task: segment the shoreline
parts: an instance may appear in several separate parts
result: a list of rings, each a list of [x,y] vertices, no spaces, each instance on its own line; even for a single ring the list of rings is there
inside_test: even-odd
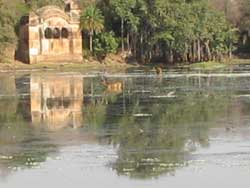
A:
[[[1,63],[0,61],[0,73],[13,72],[23,72],[44,71],[59,71],[68,72],[73,71],[82,72],[93,71],[104,70],[121,71],[130,68],[136,67],[140,67],[143,65],[141,65],[137,62],[132,60],[132,61],[127,60],[126,57],[122,57],[122,55],[116,54],[109,54],[103,62],[99,61],[96,59],[92,57],[86,58],[81,62],[43,62],[35,64],[27,64],[17,60],[7,58],[5,62],[7,63]]]
[[[21,62],[16,61],[12,63],[0,63],[0,73],[13,72],[23,72],[44,71],[61,71],[65,72],[72,71],[82,72],[100,70],[117,70],[117,71],[135,67],[139,67],[141,65],[136,64],[120,63],[102,63],[98,62],[82,63],[48,63],[30,64],[25,64]]]
[[[240,59],[236,58],[226,62],[221,63],[217,62],[205,62],[185,64],[168,65],[166,64],[158,63],[140,64],[136,62],[131,63],[129,62],[122,62],[108,61],[104,63],[97,61],[86,61],[82,63],[48,63],[30,64],[26,64],[18,61],[14,61],[11,63],[0,63],[0,73],[17,72],[22,72],[45,71],[60,71],[67,72],[74,71],[81,72],[94,71],[103,70],[107,71],[116,72],[123,71],[129,68],[151,68],[158,67],[167,68],[172,67],[170,68],[178,67],[193,69],[208,70],[212,70],[225,68],[234,65],[250,65],[250,59]]]

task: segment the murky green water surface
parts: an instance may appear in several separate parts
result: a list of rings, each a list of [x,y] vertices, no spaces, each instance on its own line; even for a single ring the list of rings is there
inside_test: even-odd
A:
[[[0,186],[5,188],[28,187],[89,187],[93,188],[106,187],[133,188],[144,187],[169,187],[173,188],[186,187],[198,188],[225,187],[249,187],[250,167],[250,66],[234,66],[227,70],[210,72],[192,71],[178,69],[166,70],[162,76],[156,75],[153,71],[135,70],[129,70],[125,73],[112,74],[105,72],[77,73],[0,73]]]

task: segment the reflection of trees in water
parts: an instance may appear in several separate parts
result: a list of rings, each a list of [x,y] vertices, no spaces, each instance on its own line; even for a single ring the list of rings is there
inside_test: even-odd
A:
[[[0,176],[3,177],[7,176],[13,169],[20,168],[31,168],[38,165],[42,162],[46,161],[47,156],[52,153],[56,151],[55,145],[49,143],[48,138],[41,136],[40,133],[30,126],[30,115],[28,104],[30,104],[29,99],[22,96],[18,95],[16,85],[21,83],[17,83],[14,76],[4,76],[4,78],[0,80],[0,91],[1,95],[0,102],[0,164]]]
[[[205,147],[209,146],[208,137],[209,128],[214,126],[214,121],[218,117],[223,114],[229,102],[224,93],[206,92],[202,92],[203,89],[191,91],[185,93],[181,92],[179,98],[150,98],[150,95],[162,95],[162,91],[166,93],[166,88],[162,87],[164,83],[145,78],[143,81],[134,79],[127,81],[125,86],[126,92],[122,94],[118,94],[114,97],[108,95],[106,99],[92,104],[85,108],[86,124],[94,127],[98,130],[105,134],[99,136],[101,142],[112,143],[118,147],[118,158],[113,167],[117,170],[118,174],[125,175],[135,178],[145,178],[156,177],[162,174],[170,173],[174,173],[176,169],[186,165],[190,152],[195,151],[197,147]],[[172,86],[169,81],[168,86],[171,91],[179,85],[181,90],[183,86],[183,82],[174,82]],[[133,116],[136,114],[149,114],[149,116]],[[146,91],[142,93],[137,93],[137,91]]]
[[[18,98],[12,97],[8,99],[4,98],[0,100],[0,146],[0,171],[3,176],[8,175],[12,169],[25,167],[26,168],[30,168],[39,165],[39,163],[46,161],[48,154],[54,153],[56,149],[53,144],[49,144],[47,138],[43,137],[37,132],[29,126],[29,122],[23,117],[19,110]],[[6,102],[8,103],[7,108],[6,107]]]
[[[13,75],[8,75],[2,74],[4,75],[0,75],[0,95],[4,95],[9,96],[15,94],[16,89],[15,80],[15,76]]]
[[[135,178],[145,178],[156,177],[162,174],[170,173],[174,173],[176,169],[186,165],[190,152],[195,151],[197,147],[205,147],[209,146],[208,137],[209,128],[213,126],[216,118],[223,114],[229,103],[230,98],[224,93],[204,90],[204,88],[196,89],[195,85],[201,86],[205,82],[207,88],[209,85],[207,80],[202,81],[201,83],[197,80],[190,80],[189,83],[192,87],[193,91],[183,92],[185,83],[179,80],[175,81],[174,83],[164,80],[160,82],[156,80],[147,78],[141,79],[130,79],[126,80],[123,93],[112,95],[102,96],[98,101],[94,96],[92,101],[84,110],[86,124],[90,129],[94,129],[101,132],[99,138],[100,142],[114,144],[118,147],[118,158],[113,167],[117,170],[118,174],[125,175]],[[150,98],[151,95],[164,95],[164,93],[171,91],[179,86],[180,94],[177,98]],[[103,91],[99,81],[95,80],[94,84],[91,88],[97,96],[102,95]],[[150,116],[133,116],[136,114],[147,114]],[[170,89],[166,91],[166,84]]]
[[[85,117],[85,121],[84,125],[88,128],[99,130],[101,129],[105,129],[105,126],[103,126],[108,117],[110,117],[109,114],[114,112],[109,112],[109,109],[114,109],[109,107],[116,105],[117,109],[116,108],[116,112],[119,112],[119,103],[117,106],[116,103],[120,98],[122,91],[117,92],[117,88],[113,88],[114,89],[112,92],[112,88],[108,88],[106,85],[108,83],[114,84],[115,83],[122,83],[121,81],[113,80],[108,80],[106,84],[103,84],[103,83],[102,79],[97,77],[98,78],[85,79],[85,85],[84,89],[85,93],[84,92],[85,97],[84,102],[85,102],[84,106],[83,111]],[[114,117],[112,117],[112,121],[114,121]]]
[[[175,167],[176,163],[180,164],[183,162],[185,154],[180,152],[184,143],[184,139],[181,137],[182,135],[181,131],[173,127],[163,128],[151,128],[152,124],[149,120],[146,122],[140,122],[134,118],[128,117],[123,119],[121,123],[119,128],[119,132],[116,139],[117,144],[119,144],[118,159],[114,165],[114,167],[117,171],[119,175],[120,174],[128,175],[134,178],[144,178],[157,176],[163,173],[171,172]]]
[[[164,104],[156,103],[147,107],[151,109],[152,117],[144,118],[133,117],[133,114],[128,114],[120,120],[118,130],[118,134],[114,136],[115,142],[119,145],[118,154],[118,159],[114,165],[114,168],[121,174],[127,175],[134,178],[147,178],[156,176],[167,173],[173,173],[177,168],[185,166],[187,164],[186,157],[199,146],[204,147],[208,146],[208,132],[210,127],[214,126],[213,121],[222,114],[228,104],[226,99],[222,96],[217,96],[217,97],[192,94],[181,99],[169,101]],[[138,106],[134,105],[134,113],[138,112]]]

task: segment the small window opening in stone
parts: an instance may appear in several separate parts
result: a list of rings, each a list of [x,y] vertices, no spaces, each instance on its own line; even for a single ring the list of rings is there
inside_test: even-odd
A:
[[[53,38],[58,39],[60,38],[61,33],[59,28],[54,28],[53,33]]]
[[[53,36],[52,29],[50,28],[46,28],[45,31],[45,38],[47,39],[51,39]]]
[[[69,2],[68,4],[66,4],[65,8],[65,12],[70,12],[71,8],[71,6]]]
[[[62,28],[61,35],[62,33],[62,38],[68,38],[69,36],[69,32],[67,28]]]

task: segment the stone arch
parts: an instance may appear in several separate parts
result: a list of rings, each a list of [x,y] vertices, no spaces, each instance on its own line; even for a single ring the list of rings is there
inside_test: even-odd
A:
[[[57,27],[56,26],[53,30],[53,38],[55,39],[59,39],[61,36],[61,30]]]
[[[46,28],[44,33],[46,34],[44,35],[46,39],[52,39],[53,37],[53,32],[51,28],[48,27]]]
[[[61,34],[62,38],[66,38],[65,39],[69,37],[69,30],[67,28],[63,27],[61,31]]]

